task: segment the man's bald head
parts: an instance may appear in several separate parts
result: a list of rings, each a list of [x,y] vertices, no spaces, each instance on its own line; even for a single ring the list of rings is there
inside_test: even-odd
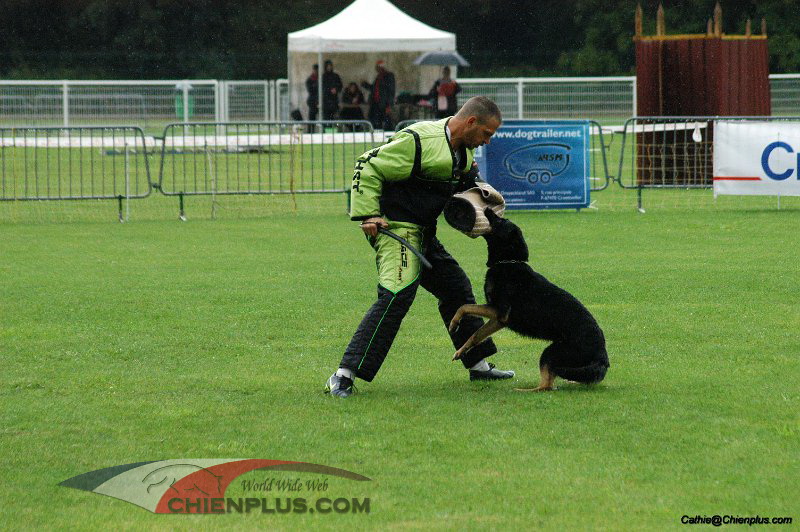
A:
[[[503,122],[501,112],[497,105],[490,99],[484,96],[476,96],[467,100],[455,116],[459,119],[466,120],[471,116],[475,116],[479,122],[484,124],[494,119],[499,123]]]

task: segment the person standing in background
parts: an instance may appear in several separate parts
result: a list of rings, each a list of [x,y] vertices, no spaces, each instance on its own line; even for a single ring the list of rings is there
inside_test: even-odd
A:
[[[451,72],[449,67],[445,66],[442,70],[442,77],[435,82],[429,93],[429,98],[433,99],[433,103],[436,118],[443,118],[455,115],[457,108],[457,100],[456,96],[461,90],[460,85],[450,77]]]
[[[339,110],[339,96],[342,91],[343,84],[340,77],[333,69],[333,64],[331,60],[324,61],[324,70],[322,78],[323,98],[323,120],[334,120]]]
[[[342,107],[340,117],[343,120],[364,120],[364,115],[361,106],[364,102],[364,95],[355,82],[350,82],[342,94]]]
[[[375,67],[377,74],[375,79],[372,84],[362,80],[362,86],[370,91],[370,97],[369,120],[375,129],[382,129],[389,130],[393,127],[391,114],[395,96],[395,78],[394,74],[386,69],[386,65],[384,60],[378,60]]]
[[[317,117],[319,105],[318,92],[318,84],[319,80],[318,65],[314,64],[312,68],[312,72],[306,80],[305,82],[308,95],[306,102],[309,110],[308,119],[310,121],[315,121]]]

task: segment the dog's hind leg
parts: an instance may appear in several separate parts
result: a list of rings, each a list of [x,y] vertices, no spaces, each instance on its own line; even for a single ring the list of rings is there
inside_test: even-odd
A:
[[[554,390],[554,383],[556,375],[550,371],[547,364],[540,366],[540,374],[541,378],[539,386],[535,388],[515,388],[516,391],[527,392],[531,392],[550,391]]]
[[[545,348],[541,355],[539,363],[541,380],[538,387],[526,389],[517,389],[517,391],[537,392],[544,391],[550,391],[555,389],[554,382],[557,375],[551,368],[556,364],[554,363],[562,358],[565,347],[561,342],[554,342]]]

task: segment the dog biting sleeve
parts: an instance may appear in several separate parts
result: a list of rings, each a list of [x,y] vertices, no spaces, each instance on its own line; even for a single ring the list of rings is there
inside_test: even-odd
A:
[[[410,134],[401,132],[397,134],[391,142],[369,151],[358,158],[356,162],[350,194],[350,220],[361,220],[380,215],[380,198],[382,194],[384,182],[407,180],[412,174],[414,167],[416,148],[414,137]]]

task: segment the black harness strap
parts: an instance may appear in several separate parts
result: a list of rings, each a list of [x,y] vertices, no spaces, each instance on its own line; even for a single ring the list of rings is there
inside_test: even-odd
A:
[[[421,166],[421,143],[419,135],[417,132],[411,129],[405,129],[402,131],[412,135],[414,139],[415,145],[415,154],[413,166],[412,171],[412,177],[422,177]]]

